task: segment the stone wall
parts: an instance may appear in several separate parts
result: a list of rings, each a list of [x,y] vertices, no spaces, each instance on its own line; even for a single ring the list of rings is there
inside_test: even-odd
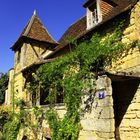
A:
[[[115,72],[121,71],[122,73],[122,71],[127,72],[140,73],[139,69],[140,67],[140,53],[139,46],[135,46],[137,47],[133,47],[130,49],[125,51],[122,56],[118,61],[112,64],[112,69],[111,67],[110,71]],[[124,30],[122,40],[123,43],[128,44],[134,41],[135,41],[139,42],[140,40],[140,24],[139,26],[140,18],[140,0],[133,8],[131,11],[130,18],[130,22],[127,28]]]
[[[137,46],[134,48],[132,48],[123,53],[123,54],[117,61],[112,63],[111,69],[107,70],[113,73],[122,72],[126,72],[136,74],[138,74],[139,76],[140,72],[139,70],[140,66],[140,54],[139,47]]]
[[[26,42],[22,44],[21,49],[21,50],[20,54],[18,49],[15,53],[14,74],[13,78],[12,76],[14,83],[13,81],[14,87],[14,93],[16,98],[18,99],[22,99],[29,105],[31,105],[31,99],[30,95],[25,88],[25,84],[26,80],[21,71],[23,69],[31,65],[35,62],[39,61],[41,59],[41,55],[46,51],[49,46],[48,46],[45,44],[34,42]],[[20,55],[20,60],[18,63],[18,55]],[[8,89],[10,90],[9,87]],[[9,97],[9,92],[8,95]]]
[[[79,136],[79,140],[114,140],[114,135],[115,127],[114,116],[113,103],[112,92],[111,81],[106,75],[98,77],[98,79],[96,83],[96,93],[93,93],[88,96],[86,94],[85,97],[83,99],[83,103],[85,103],[84,111],[83,116],[81,119],[81,128]],[[101,97],[98,96],[103,96],[103,98]],[[102,95],[103,94],[105,95]]]
[[[12,105],[12,100],[13,94],[12,90],[13,86],[13,81],[14,73],[14,69],[11,69],[9,72],[9,78],[8,87],[5,97],[6,95],[5,101],[5,105]]]
[[[94,93],[88,95],[86,94],[83,98],[83,103],[82,105],[83,111],[81,115],[81,119],[80,124],[81,124],[79,136],[78,140],[115,140],[114,137],[115,137],[114,133],[115,129],[115,122],[114,117],[113,102],[112,93],[111,80],[105,75],[101,76],[99,76],[95,87],[93,88],[96,88],[96,92],[92,92]],[[50,131],[49,126],[45,120],[42,120],[41,126],[40,130],[38,126],[37,138],[38,140],[42,140],[43,136],[44,138],[46,134],[50,135]],[[34,131],[28,127],[27,128],[21,129],[18,135],[18,140],[21,140],[24,134],[25,135],[29,136],[29,138],[32,139],[36,139],[35,136],[36,138]],[[55,106],[55,108],[59,116],[59,118],[63,118],[63,117],[66,112],[66,110],[64,106]],[[32,115],[31,122],[32,120],[32,125],[34,125],[39,122],[37,122],[31,108]],[[102,95],[102,97],[98,97],[100,93]],[[48,107],[43,108],[46,110],[47,108]]]
[[[91,95],[85,95],[84,103],[88,103],[85,101],[89,100],[87,110],[84,110],[81,119],[81,127],[79,135],[79,140],[115,140],[115,127],[119,127],[120,134],[121,140],[136,140],[140,139],[140,91],[139,82],[131,80],[132,81],[124,81],[123,87],[121,82],[117,83],[113,83],[107,76],[102,76],[98,78],[96,85],[96,92]],[[16,94],[17,98],[23,99],[27,101],[31,101],[28,93],[27,95],[24,88],[25,80],[23,76],[20,72],[23,68],[32,64],[38,59],[37,55],[40,56],[45,50],[44,46],[40,47],[36,44],[24,43],[21,49],[21,62],[17,64],[17,57],[18,55],[16,51],[15,60],[15,72],[14,87]],[[127,52],[127,50],[118,61],[113,63],[111,68],[109,68],[109,71],[114,73],[119,72],[127,72],[140,74],[140,57],[139,46],[132,48]],[[124,31],[124,35],[122,39],[122,43],[129,43],[132,41],[139,41],[140,35],[139,15],[140,13],[140,2],[138,2],[132,10],[130,18],[130,23],[128,27]],[[58,113],[62,118],[65,111],[62,109],[58,109]],[[47,130],[49,126],[45,123],[42,124],[42,129]],[[11,103],[10,99],[12,99],[10,92],[8,92],[10,98],[8,102]],[[99,93],[101,96],[106,95],[101,99],[99,99]],[[118,114],[118,118],[115,117],[118,108]],[[23,135],[24,131],[25,130],[21,130],[21,135]],[[130,90],[134,91],[132,96]],[[31,133],[28,128],[26,132]],[[122,120],[117,120],[120,116]],[[18,136],[20,140],[22,136]],[[11,90],[9,86],[8,90]],[[113,86],[113,92],[111,91]],[[122,104],[126,102],[128,104]],[[136,88],[134,85],[135,82]],[[116,110],[117,104],[118,106]],[[135,87],[135,89],[132,88]]]
[[[24,93],[24,89],[25,79],[22,74],[23,73],[18,73],[20,74],[16,74],[14,77],[13,81],[14,85],[14,90],[13,88],[14,92],[15,99],[23,99],[23,101],[26,97],[26,95]]]
[[[121,140],[136,140],[140,139],[140,118],[139,114],[140,110],[140,81],[134,78],[125,79],[125,76],[122,80],[114,81],[112,81],[113,91],[114,108],[115,118],[115,125],[117,132],[120,136]],[[140,53],[139,46],[137,46],[125,51],[122,56],[117,62],[112,62],[112,67],[109,71],[116,74],[120,72],[128,73],[135,76],[140,76]],[[129,43],[133,41],[138,41],[139,43],[140,37],[140,26],[139,24],[140,20],[139,15],[140,17],[140,0],[134,7],[131,12],[130,17],[130,23],[128,27],[124,30],[124,35],[122,39],[123,44],[124,43]]]
[[[140,23],[139,25],[140,17],[140,1],[138,2],[137,3],[131,11],[130,19],[130,23],[128,27],[129,28],[126,28],[124,32],[124,36],[122,40],[124,43],[128,43],[126,42],[131,41],[139,40],[140,36]]]
[[[21,47],[21,53],[19,54],[19,50],[18,49],[15,53],[15,63],[14,65],[15,69],[15,73],[18,73],[19,72],[24,68],[32,64],[38,60],[39,60],[41,55],[42,55],[42,53],[46,51],[46,49],[48,46],[42,44],[26,42],[27,43],[23,43],[23,45]],[[18,63],[18,55],[21,55],[20,56],[20,60]]]
[[[132,101],[131,102],[131,103],[128,108],[125,115],[124,116],[122,121],[120,125],[120,135],[122,139],[123,140],[127,139],[128,140],[139,140],[140,138],[140,86],[139,86],[136,92]]]
[[[47,122],[45,119],[39,119],[39,122],[37,118],[37,117],[34,112],[35,112],[33,108],[29,109],[27,109],[28,113],[29,111],[26,121],[27,119],[26,126],[22,128],[21,128],[18,134],[17,139],[18,140],[22,140],[23,136],[27,136],[29,140],[46,140],[45,137],[50,137],[51,133],[51,131]],[[65,109],[64,105],[56,105],[54,109],[56,110],[60,119],[63,118],[65,113],[66,113],[66,109]],[[48,108],[47,106],[45,107],[41,107],[41,105],[38,109],[45,115],[43,116],[47,115],[45,113]],[[41,116],[41,113],[40,114]]]

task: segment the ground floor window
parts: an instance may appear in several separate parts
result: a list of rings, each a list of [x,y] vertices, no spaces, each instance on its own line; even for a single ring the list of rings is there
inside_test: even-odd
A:
[[[49,105],[50,103],[50,101],[48,100],[52,100],[50,99],[49,98],[49,91],[42,89],[40,89],[40,91],[38,95],[36,94],[32,94],[32,104],[33,106],[40,105]],[[59,104],[57,103],[63,103],[63,98],[64,100],[63,93],[61,90],[59,93],[55,93],[52,99],[53,100],[53,103]]]

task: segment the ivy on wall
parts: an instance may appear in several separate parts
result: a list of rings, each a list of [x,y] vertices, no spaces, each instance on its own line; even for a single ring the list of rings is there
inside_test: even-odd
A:
[[[121,43],[122,30],[124,25],[121,21],[117,26],[112,33],[106,33],[105,35],[95,34],[93,36],[90,40],[86,40],[77,45],[74,41],[75,49],[68,54],[61,57],[50,63],[45,64],[40,66],[35,73],[32,74],[32,80],[27,87],[31,94],[36,95],[40,92],[40,88],[44,90],[44,94],[48,94],[46,101],[50,102],[48,111],[46,109],[45,118],[48,123],[51,130],[51,140],[77,140],[80,128],[80,120],[81,112],[83,112],[83,108],[81,108],[82,98],[84,92],[91,92],[93,84],[93,82],[91,87],[91,81],[87,79],[96,79],[97,72],[105,70],[105,67],[111,64],[112,61],[116,60],[127,47],[132,46],[132,44],[126,45]],[[20,100],[13,104],[16,105],[21,109],[18,113],[13,112],[13,113],[6,115],[8,116],[3,126],[3,135],[6,140],[12,140],[16,139],[19,129],[23,126],[30,127],[35,132],[36,138],[38,129],[34,128],[34,126],[30,125],[30,121],[27,123],[27,117],[28,111],[24,109],[24,101]],[[66,108],[66,113],[63,118],[59,118],[58,112],[54,109],[55,104],[57,103],[56,100],[57,95],[63,95],[64,99],[64,104]],[[43,117],[44,111],[35,107],[34,112],[37,120],[41,120]],[[40,121],[37,126],[41,127],[41,121]],[[0,112],[0,117],[4,115]]]
[[[19,132],[19,129],[25,124],[25,120],[27,120],[27,118],[26,118],[28,113],[23,108],[24,104],[21,104],[22,100],[20,101],[19,99],[18,101],[16,100],[17,101],[16,106],[17,107],[19,108],[19,111],[16,111],[16,113],[9,109],[7,110],[4,109],[4,111],[7,115],[4,123],[3,124],[2,134],[3,133],[2,139],[5,140],[14,140],[16,139]]]
[[[64,56],[59,58],[53,62],[45,64],[39,67],[39,69],[35,72],[37,73],[33,73],[34,81],[29,84],[28,88],[31,93],[35,94],[39,91],[38,86],[44,89],[45,93],[49,95],[47,99],[50,103],[50,108],[46,114],[46,118],[52,131],[52,135],[51,136],[52,140],[77,140],[80,127],[79,121],[80,123],[81,103],[81,98],[83,94],[83,88],[90,89],[90,83],[85,84],[84,80],[90,78],[92,71],[92,78],[95,79],[96,77],[96,72],[100,70],[104,70],[107,65],[111,64],[112,61],[117,59],[126,48],[126,45],[122,44],[121,40],[123,25],[124,25],[122,21],[112,33],[107,33],[104,37],[98,34],[94,34],[90,40],[86,40],[75,47],[75,50],[68,54]],[[66,107],[66,113],[63,119],[60,119],[57,113],[54,109],[55,102],[55,98],[57,94],[61,94],[60,93],[64,95],[64,104]]]

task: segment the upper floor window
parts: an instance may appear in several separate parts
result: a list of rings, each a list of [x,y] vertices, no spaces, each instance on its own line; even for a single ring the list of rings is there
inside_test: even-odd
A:
[[[98,16],[96,4],[91,4],[88,8],[88,12],[87,16],[88,20],[87,23],[88,21],[89,26],[92,26],[98,23]]]
[[[86,13],[87,19],[87,29],[90,29],[96,25],[101,21],[102,21],[102,17],[100,7],[100,0],[88,0],[84,5],[84,6],[87,10],[87,15]]]
[[[21,55],[21,48],[19,48],[17,56],[17,63],[20,63]]]

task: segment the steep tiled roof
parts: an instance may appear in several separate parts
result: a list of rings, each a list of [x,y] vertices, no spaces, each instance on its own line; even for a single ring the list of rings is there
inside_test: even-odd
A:
[[[77,21],[69,27],[65,33],[63,35],[58,42],[62,45],[63,43],[63,45],[68,43],[69,39],[76,39],[74,38],[81,34],[86,30],[86,16],[83,17],[78,20],[78,23]]]
[[[48,57],[56,53],[60,50],[66,46],[67,46],[68,42],[67,40],[70,38],[78,39],[78,38],[82,37],[88,33],[92,31],[96,28],[100,26],[102,24],[118,15],[123,12],[127,10],[132,8],[133,7],[137,0],[111,0],[118,6],[113,7],[113,6],[108,4],[106,1],[107,0],[102,0],[101,3],[101,7],[103,15],[102,14],[103,18],[102,22],[101,22],[94,27],[90,30],[86,30],[86,16],[83,17],[70,26],[63,35],[58,42],[60,43],[56,48],[54,52],[51,52],[53,53],[48,56]]]
[[[48,43],[55,44],[57,45],[58,44],[51,36],[40,20],[37,16],[35,12],[32,17],[22,32],[19,38],[16,42],[12,47],[13,50],[15,50],[17,46],[18,42],[19,42],[23,39],[22,38],[34,39],[32,40],[40,41]]]

